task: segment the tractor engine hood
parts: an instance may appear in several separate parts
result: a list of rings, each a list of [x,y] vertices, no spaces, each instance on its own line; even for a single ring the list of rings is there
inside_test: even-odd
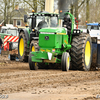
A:
[[[39,30],[40,34],[42,32],[49,33],[53,33],[62,34],[66,34],[67,30],[66,32],[67,29],[63,28],[58,28],[60,27],[54,28],[50,27],[52,28],[43,28]]]

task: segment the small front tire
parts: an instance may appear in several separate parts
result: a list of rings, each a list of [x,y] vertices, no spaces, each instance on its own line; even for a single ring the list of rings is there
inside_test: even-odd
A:
[[[37,70],[38,68],[38,63],[32,61],[31,57],[33,56],[30,51],[29,58],[29,64],[30,70]]]
[[[65,52],[62,54],[61,64],[62,70],[63,71],[68,71],[70,67],[70,57],[69,53]]]

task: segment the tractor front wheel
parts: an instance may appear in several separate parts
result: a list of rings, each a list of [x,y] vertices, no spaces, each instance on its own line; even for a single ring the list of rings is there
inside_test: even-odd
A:
[[[39,51],[38,40],[32,40],[30,43],[30,52],[32,52]]]
[[[32,55],[31,52],[39,51],[38,50],[39,46],[38,45],[38,40],[32,40],[30,43],[30,49],[29,60],[29,64],[30,70],[37,70],[38,68],[38,63],[34,62],[33,63],[31,59]]]
[[[30,52],[40,51],[39,50],[38,40],[32,40],[30,44]],[[47,70],[48,66],[49,65],[45,65],[45,63],[37,63],[38,67],[38,68],[42,69],[40,68],[46,68]]]
[[[61,64],[62,70],[63,71],[68,71],[70,67],[70,57],[69,53],[65,52],[62,54]]]
[[[29,64],[30,70],[37,70],[38,68],[38,63],[32,61],[32,55],[30,51],[29,58]]]

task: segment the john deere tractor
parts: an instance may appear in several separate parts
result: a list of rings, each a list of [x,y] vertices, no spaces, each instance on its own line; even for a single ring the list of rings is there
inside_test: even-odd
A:
[[[71,29],[71,33],[69,35],[67,29],[63,27],[57,27],[59,26],[53,27],[49,26],[45,28],[40,29],[39,32],[40,32],[39,37],[39,50],[37,51],[34,50],[35,45],[33,41],[34,41],[34,37],[31,41],[31,45],[32,43],[33,50],[29,55],[29,64],[30,70],[35,70],[39,68],[39,66],[38,66],[40,63],[48,65],[52,63],[57,63],[61,64],[62,71],[68,71],[70,67],[70,60],[72,65],[71,69],[83,70],[87,71],[91,69],[91,65],[92,53],[91,49],[92,47],[91,38],[89,34],[87,33],[82,33],[82,31],[78,29],[74,29],[75,18],[74,17],[71,13],[67,12],[66,11],[65,15],[69,15],[72,23]],[[54,14],[53,16],[55,16]],[[36,52],[33,52],[34,51]]]
[[[29,27],[28,27],[25,29],[20,30],[19,35],[18,50],[18,54],[20,61],[28,61],[29,52],[32,51],[38,51],[39,49],[38,43],[39,35],[39,30],[45,27],[56,27],[57,25],[57,16],[59,15],[55,14],[51,14],[47,12],[44,12],[34,13],[34,10],[30,15],[28,18],[27,15],[24,15],[24,22],[29,22]],[[34,47],[33,45],[34,43]]]

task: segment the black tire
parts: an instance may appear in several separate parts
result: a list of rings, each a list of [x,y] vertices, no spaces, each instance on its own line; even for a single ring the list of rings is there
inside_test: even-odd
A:
[[[92,53],[91,49],[92,51],[91,47],[92,49],[92,44],[90,35],[85,33],[83,33],[78,36],[74,36],[72,40],[72,46],[70,54],[71,56],[71,61],[72,69],[79,70],[89,71],[91,68],[91,61],[92,57]],[[86,44],[88,43],[90,48],[87,52],[89,55],[87,60],[85,59],[86,57],[85,49],[86,50],[85,48],[88,46]],[[85,63],[88,61],[88,64]],[[90,53],[89,51],[90,49]]]
[[[28,62],[28,56],[29,52],[28,51],[27,42],[24,32],[22,31],[19,36],[18,47],[18,57],[20,61],[23,61]],[[20,46],[19,48],[20,44],[20,40],[23,39],[24,41],[24,48],[23,55],[20,55],[20,49],[19,51]]]
[[[32,56],[31,52],[39,51],[38,50],[39,46],[38,45],[38,40],[32,40],[30,43],[30,48],[29,61],[30,70],[37,70],[38,68],[38,62],[37,64],[36,62],[37,66],[35,66],[35,62],[32,62],[31,57]],[[34,47],[34,50],[32,50],[32,47]]]
[[[68,71],[70,67],[70,58],[69,53],[65,52],[62,54],[61,64],[62,70],[63,71]]]
[[[39,51],[39,49],[38,40],[32,40],[30,44],[30,52],[32,52]],[[48,68],[46,64],[45,66],[45,63],[38,63],[37,62],[38,68],[42,69],[43,68]],[[34,50],[32,51],[32,47],[34,46]]]
[[[36,65],[34,61],[33,63],[31,58],[32,56],[31,52],[30,51],[29,58],[29,64],[30,70],[37,70],[38,68],[38,64],[37,66],[38,62]]]
[[[38,40],[32,40],[30,44],[30,52],[32,52],[32,47],[34,46],[35,51],[39,51]],[[34,52],[34,51],[33,50],[33,52]]]
[[[12,60],[12,61],[16,59],[17,58],[13,55],[10,55],[10,60]]]

